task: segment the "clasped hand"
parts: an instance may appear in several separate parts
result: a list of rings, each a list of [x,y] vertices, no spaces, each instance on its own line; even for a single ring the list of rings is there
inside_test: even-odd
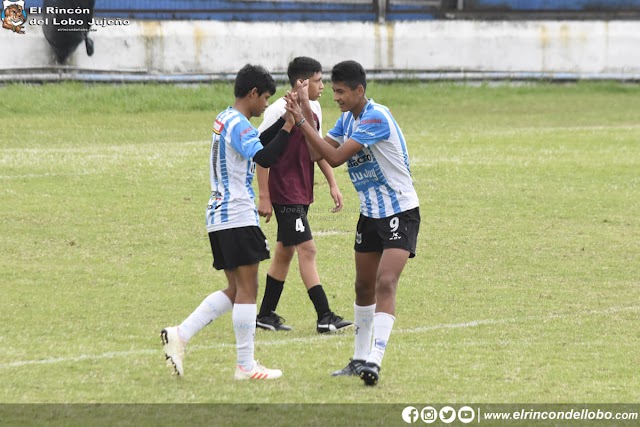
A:
[[[288,91],[284,98],[285,98],[286,104],[285,108],[287,112],[291,114],[294,118],[296,123],[300,122],[304,118],[303,114],[301,104],[309,101],[308,94],[308,80],[299,80],[296,84],[295,91]]]

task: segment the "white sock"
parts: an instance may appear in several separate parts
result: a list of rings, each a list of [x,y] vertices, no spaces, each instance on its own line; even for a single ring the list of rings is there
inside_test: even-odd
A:
[[[354,303],[354,314],[355,334],[354,353],[353,360],[366,360],[369,356],[371,348],[371,341],[373,329],[373,318],[375,311],[376,304],[368,306],[359,306]]]
[[[387,313],[379,312],[373,316],[373,343],[369,357],[367,358],[367,362],[374,363],[380,367],[382,361],[395,319],[395,317]]]
[[[237,364],[246,370],[251,370],[254,366],[254,339],[256,327],[257,304],[235,304],[232,312],[234,330],[235,330],[237,354]]]
[[[180,324],[178,328],[178,332],[181,339],[186,343],[198,332],[211,322],[225,313],[231,310],[233,305],[230,299],[222,291],[218,291],[207,296],[191,315]]]

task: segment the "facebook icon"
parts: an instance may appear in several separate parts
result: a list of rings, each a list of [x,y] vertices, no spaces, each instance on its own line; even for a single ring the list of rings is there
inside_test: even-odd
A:
[[[403,421],[410,424],[415,422],[418,418],[419,416],[419,412],[416,408],[411,406],[408,406],[403,409],[402,413],[402,417]]]

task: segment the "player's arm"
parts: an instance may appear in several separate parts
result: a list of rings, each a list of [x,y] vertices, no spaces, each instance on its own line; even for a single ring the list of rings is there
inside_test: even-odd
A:
[[[319,167],[321,171],[325,177],[330,188],[330,194],[334,202],[334,207],[332,212],[337,212],[341,210],[343,206],[343,198],[336,181],[333,172],[332,168],[327,161],[323,159],[317,162]]]
[[[302,83],[297,85],[297,92],[302,111],[302,115],[307,123],[315,125],[315,120],[313,116],[313,112],[310,105],[308,95],[308,79],[303,81],[299,81]],[[309,141],[307,141],[307,145],[310,155],[310,159],[315,162],[316,162],[322,159],[322,157],[319,153]]]
[[[312,145],[318,152],[332,167],[336,167],[342,164],[362,149],[363,145],[352,139],[347,140],[344,144],[340,145],[336,148],[337,143],[332,144],[329,137],[321,138],[313,127],[306,120],[302,121],[303,117],[302,110],[296,99],[287,94],[286,99],[287,101],[286,110],[292,114],[297,125],[303,133],[308,143]]]
[[[253,157],[253,161],[264,168],[267,168],[277,161],[278,158],[287,146],[290,138],[290,133],[294,125],[293,115],[289,114],[286,114],[287,120],[280,130],[279,129],[274,138],[268,141],[266,139],[263,144],[263,148],[256,152]]]
[[[282,129],[285,124],[285,118],[280,117],[268,128],[260,133],[260,140],[264,147],[265,146],[274,139],[280,129]]]
[[[258,211],[259,215],[266,218],[266,222],[268,223],[272,215],[273,209],[270,199],[269,187],[268,186],[269,173],[269,169],[258,165],[256,167],[256,171],[258,186],[259,197],[258,206]]]

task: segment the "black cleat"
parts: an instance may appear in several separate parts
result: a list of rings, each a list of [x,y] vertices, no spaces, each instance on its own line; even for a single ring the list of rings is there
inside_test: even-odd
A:
[[[317,333],[333,333],[353,326],[352,322],[345,320],[341,317],[332,312],[327,312],[317,323]]]
[[[262,317],[258,317],[256,322],[256,326],[266,330],[277,331],[289,331],[293,329],[290,326],[283,324],[284,318],[281,317],[274,312],[271,312],[271,314]]]
[[[370,386],[374,386],[378,383],[380,367],[374,363],[366,362],[359,370],[359,374],[360,378],[364,381],[365,385]]]
[[[357,360],[351,359],[349,363],[346,366],[346,367],[340,370],[335,371],[330,375],[335,377],[340,376],[355,376],[359,374],[359,369],[364,366],[365,360]]]

